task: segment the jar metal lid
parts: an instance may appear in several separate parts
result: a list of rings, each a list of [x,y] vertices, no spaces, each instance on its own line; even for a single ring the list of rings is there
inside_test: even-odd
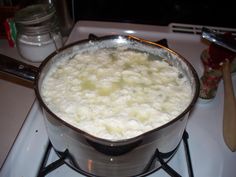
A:
[[[19,23],[23,25],[32,25],[44,22],[45,21],[50,19],[55,13],[55,8],[52,6],[54,5],[46,4],[38,4],[34,5],[28,6],[16,12],[15,16],[14,18],[16,23]]]

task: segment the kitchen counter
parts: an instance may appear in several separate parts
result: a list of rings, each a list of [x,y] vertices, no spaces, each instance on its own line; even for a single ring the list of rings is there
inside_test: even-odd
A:
[[[18,134],[33,103],[35,99],[34,91],[31,84],[20,80],[20,79],[12,77],[2,73],[0,73],[0,122],[1,120],[0,127],[0,167],[1,167]],[[0,42],[0,53],[8,56],[18,60],[25,61],[20,56],[16,48],[9,48],[7,40],[1,39]],[[25,62],[29,64],[34,64],[29,62]],[[38,65],[37,63],[33,65]]]

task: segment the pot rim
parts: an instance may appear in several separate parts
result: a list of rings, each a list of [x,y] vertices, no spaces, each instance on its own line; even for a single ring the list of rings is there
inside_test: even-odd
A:
[[[141,139],[148,134],[158,131],[172,124],[182,118],[185,114],[189,112],[197,101],[200,89],[200,85],[199,78],[195,69],[194,68],[187,59],[186,59],[181,55],[173,50],[159,44],[130,35],[108,35],[100,37],[96,39],[86,39],[75,42],[65,46],[56,51],[51,54],[40,64],[38,73],[35,80],[35,87],[34,87],[36,95],[40,103],[46,111],[52,115],[56,120],[75,131],[83,135],[87,138],[96,142],[101,142],[104,144],[112,146],[117,146],[127,144],[131,142],[135,142]],[[106,40],[113,39],[117,39],[119,38],[123,38],[129,40],[134,41],[148,45],[153,46],[155,46],[164,49],[173,54],[183,61],[187,66],[190,70],[194,79],[195,83],[195,87],[194,94],[192,100],[182,113],[180,114],[175,118],[159,127],[153,129],[131,138],[118,140],[112,140],[100,138],[90,134],[80,129],[65,121],[55,114],[44,102],[39,91],[40,89],[39,81],[41,77],[42,71],[52,58],[58,54],[59,53],[65,50],[74,46],[80,45],[85,43]]]

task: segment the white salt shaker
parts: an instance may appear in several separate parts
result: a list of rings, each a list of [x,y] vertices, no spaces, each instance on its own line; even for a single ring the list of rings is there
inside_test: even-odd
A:
[[[17,38],[16,42],[18,50],[21,56],[27,60],[33,62],[39,62],[43,61],[46,57],[56,50],[57,50],[63,46],[62,38],[59,27],[55,9],[52,4],[38,4],[34,5],[28,6],[16,12],[14,19],[15,21],[17,32]]]

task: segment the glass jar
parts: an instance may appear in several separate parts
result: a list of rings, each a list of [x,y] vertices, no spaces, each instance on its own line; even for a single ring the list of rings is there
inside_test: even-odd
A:
[[[52,4],[38,4],[34,5],[28,6],[20,10],[16,13],[14,18],[16,26],[17,32],[17,38],[16,42],[18,50],[21,56],[27,60],[34,62],[39,62],[43,61],[46,57],[56,50],[62,47],[63,44],[55,9]]]

